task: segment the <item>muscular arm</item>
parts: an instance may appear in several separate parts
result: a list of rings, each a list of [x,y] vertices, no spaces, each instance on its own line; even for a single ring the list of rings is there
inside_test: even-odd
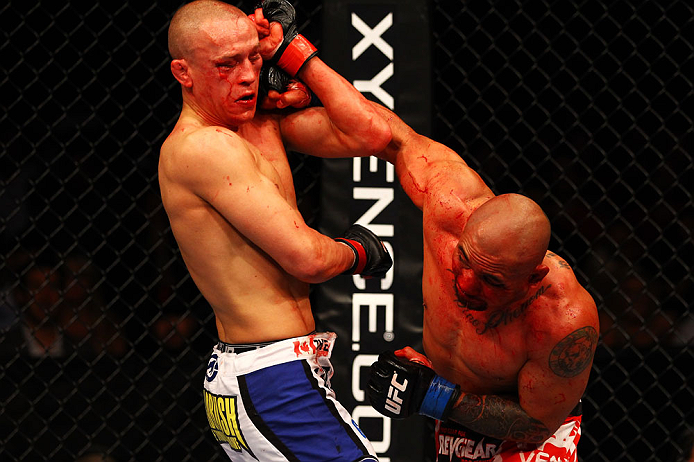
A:
[[[301,280],[311,283],[322,282],[347,270],[353,263],[353,252],[346,246],[338,243],[307,226],[296,207],[287,200],[280,191],[280,185],[276,184],[260,171],[254,152],[240,137],[230,131],[216,127],[208,127],[190,135],[177,150],[175,178],[187,189],[208,203],[243,236],[265,252],[286,271]]]
[[[500,439],[536,443],[546,440],[552,433],[543,422],[532,417],[511,397],[505,397],[497,395],[479,395],[468,393],[463,393],[454,407],[449,418],[479,433]]]
[[[545,440],[552,433],[543,422],[532,417],[521,407],[517,397],[497,395],[484,395],[462,392],[451,409],[448,419],[459,423],[481,434],[504,440],[510,440],[537,443]],[[401,350],[395,352],[396,355],[431,368],[431,361],[425,356],[418,353],[409,346]]]
[[[319,108],[310,108],[283,116],[280,126],[284,142],[288,149],[322,157],[345,157],[370,156],[382,150],[388,143],[391,137],[389,125],[378,114],[368,100],[347,81],[317,57],[307,62],[298,75],[320,99],[325,107]]]
[[[578,402],[586,387],[598,336],[596,329],[590,324],[572,332],[556,343],[552,349],[536,359],[531,359],[520,371],[518,382],[519,397],[492,395],[480,395],[463,392],[452,410],[450,418],[482,434],[502,439],[532,443],[539,443],[551,436],[562,423],[570,411]]]
[[[390,127],[392,138],[388,146],[376,156],[395,165],[397,177],[404,190],[416,206],[423,210],[427,198],[436,202],[442,196],[454,193],[457,198],[472,202],[476,199],[487,200],[494,195],[475,171],[470,168],[460,155],[446,146],[431,139],[418,134],[394,113],[381,105],[372,102],[373,106]]]

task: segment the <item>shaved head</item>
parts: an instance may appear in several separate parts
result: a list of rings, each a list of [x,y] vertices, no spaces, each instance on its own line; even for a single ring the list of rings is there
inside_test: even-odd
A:
[[[168,31],[168,44],[169,52],[173,59],[180,59],[189,58],[201,33],[205,33],[205,25],[213,21],[234,21],[240,18],[247,18],[246,14],[236,7],[220,1],[210,0],[199,0],[187,4],[178,9],[171,20]]]
[[[521,274],[529,273],[538,265],[542,263],[549,244],[551,230],[549,220],[538,204],[529,198],[518,194],[504,194],[493,198],[485,203],[471,214],[464,230],[465,235],[470,233],[483,251],[488,254],[497,256],[513,267]]]

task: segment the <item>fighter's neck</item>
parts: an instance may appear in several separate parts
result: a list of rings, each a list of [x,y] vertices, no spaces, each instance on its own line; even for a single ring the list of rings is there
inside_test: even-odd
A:
[[[193,101],[184,101],[181,112],[179,116],[179,122],[184,121],[187,123],[194,123],[201,127],[221,127],[236,132],[244,125],[249,124],[252,120],[243,119],[235,122],[224,121],[203,109]]]
[[[526,313],[534,303],[537,300],[551,288],[551,283],[546,282],[522,300],[506,308],[495,309],[485,313],[479,318],[482,322],[482,325],[478,326],[478,334],[483,334],[489,330],[511,324]]]

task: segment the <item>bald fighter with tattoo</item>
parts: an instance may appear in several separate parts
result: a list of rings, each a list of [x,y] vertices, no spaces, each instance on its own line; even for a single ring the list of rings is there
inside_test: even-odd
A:
[[[368,393],[373,406],[387,417],[404,418],[416,413],[436,418],[437,461],[577,461],[576,446],[581,434],[580,399],[586,387],[598,338],[598,317],[594,300],[578,282],[570,266],[560,256],[547,250],[550,237],[550,223],[540,207],[529,198],[515,194],[494,195],[480,177],[454,151],[415,132],[393,113],[379,106],[380,113],[389,122],[393,141],[378,156],[394,164],[401,186],[423,213],[423,345],[426,356],[409,348],[381,354],[371,369]]]

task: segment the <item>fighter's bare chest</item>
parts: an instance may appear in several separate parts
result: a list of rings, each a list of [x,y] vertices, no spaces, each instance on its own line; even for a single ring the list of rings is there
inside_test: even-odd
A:
[[[515,387],[518,372],[527,359],[524,325],[520,320],[521,313],[499,311],[493,314],[473,311],[460,305],[457,300],[452,269],[453,254],[458,240],[451,237],[442,237],[425,242],[423,296],[425,305],[424,316],[424,343],[427,354],[434,363],[437,371],[450,378],[487,392],[491,386],[496,390],[505,390]]]
[[[514,389],[519,372],[527,360],[527,349],[522,331],[515,326],[499,326],[490,329],[486,327],[484,318],[475,313],[452,304],[439,301],[438,303],[427,303],[424,312],[424,347],[437,372],[450,380],[467,385],[470,391],[485,392],[509,390]]]

